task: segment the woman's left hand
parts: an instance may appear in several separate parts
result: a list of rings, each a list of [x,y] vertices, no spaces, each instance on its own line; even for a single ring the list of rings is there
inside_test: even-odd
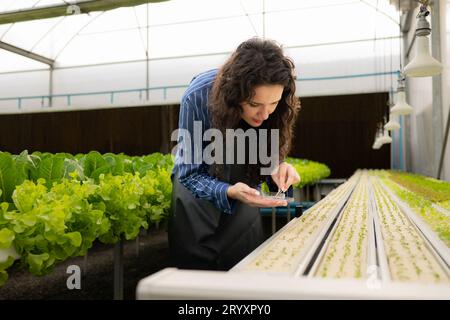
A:
[[[274,172],[271,176],[273,180],[277,185],[283,192],[286,192],[291,185],[299,183],[301,179],[295,168],[292,165],[285,162],[282,162]]]

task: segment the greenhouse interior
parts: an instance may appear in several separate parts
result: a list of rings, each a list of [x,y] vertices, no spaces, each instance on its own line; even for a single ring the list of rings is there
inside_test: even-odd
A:
[[[106,300],[279,299],[283,300],[328,299],[450,299],[450,95],[450,0],[153,0],[1,0],[0,5],[0,300]],[[245,128],[243,149],[237,149],[237,164],[232,147]],[[263,140],[270,131],[269,143]]]

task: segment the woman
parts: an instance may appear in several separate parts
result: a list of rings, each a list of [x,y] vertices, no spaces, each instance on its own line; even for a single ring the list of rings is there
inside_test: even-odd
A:
[[[169,222],[169,245],[171,258],[177,268],[228,270],[252,251],[264,240],[259,207],[287,206],[286,201],[267,199],[260,196],[258,189],[263,181],[267,182],[271,189],[292,192],[291,185],[300,182],[300,177],[292,166],[282,161],[271,176],[261,176],[262,162],[252,163],[248,159],[255,154],[255,143],[246,142],[245,147],[245,163],[218,162],[209,164],[204,161],[188,161],[182,156],[196,154],[196,148],[205,151],[206,146],[205,142],[195,145],[195,138],[187,139],[179,133],[178,138],[178,150],[172,175],[173,186],[172,207]],[[268,140],[267,144],[279,143],[279,159],[285,159],[288,153],[292,136],[292,129],[299,107],[299,101],[294,97],[295,89],[294,65],[291,60],[285,56],[279,45],[272,41],[254,38],[242,43],[220,69],[207,71],[194,78],[182,98],[180,112],[179,128],[191,135],[197,135],[195,126],[200,124],[203,131],[213,128],[224,134],[222,140],[214,141],[225,156],[230,152],[230,144],[224,138],[228,129],[256,130],[267,129],[278,129],[279,141]]]

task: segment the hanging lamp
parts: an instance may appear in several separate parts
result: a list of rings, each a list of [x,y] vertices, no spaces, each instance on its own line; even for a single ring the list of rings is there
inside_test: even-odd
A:
[[[392,142],[392,138],[390,137],[388,132],[387,130],[383,130],[384,133],[383,134],[379,139],[380,143],[383,144],[390,144]]]
[[[415,56],[412,60],[404,69],[404,75],[411,77],[424,77],[433,76],[441,73],[443,68],[441,63],[432,57],[430,50],[430,41],[429,36],[431,33],[430,25],[426,18],[430,13],[428,10],[426,5],[421,4],[419,12],[417,16],[418,21],[415,33],[417,43]]]
[[[390,113],[393,115],[408,115],[412,113],[413,109],[406,101],[405,89],[404,82],[404,77],[403,79],[401,75],[398,80],[398,86],[397,90],[396,103],[392,109],[391,108]]]
[[[397,120],[397,115],[390,113],[389,117],[389,121],[384,125],[384,129],[390,131],[395,131],[400,129],[400,124]]]
[[[377,131],[376,131],[374,143],[373,142],[372,148],[378,150],[376,149],[380,149],[383,143],[382,144],[382,140],[380,140],[382,135],[381,128],[381,124],[377,124]]]

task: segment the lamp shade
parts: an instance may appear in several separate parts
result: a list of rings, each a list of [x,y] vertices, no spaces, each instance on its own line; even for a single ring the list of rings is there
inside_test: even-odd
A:
[[[378,138],[381,144],[388,144],[392,142],[392,138],[389,136],[388,131],[385,131],[384,135],[379,138]]]
[[[412,61],[404,68],[403,72],[406,76],[413,77],[426,77],[436,75],[441,73],[443,68],[441,63],[432,57],[430,51],[429,36],[418,36],[416,40],[417,42],[416,54]]]
[[[390,120],[384,125],[384,129],[389,131],[393,131],[398,130],[400,129],[400,125],[395,118],[396,118],[396,115],[392,115],[391,113],[390,118]]]
[[[392,115],[408,115],[412,113],[413,109],[406,101],[406,99],[404,89],[399,89],[397,93],[397,99],[396,103],[392,109],[390,111]]]
[[[380,149],[382,145],[381,141],[380,140],[381,137],[377,137],[379,138],[376,138],[374,143],[372,147],[374,149]]]

